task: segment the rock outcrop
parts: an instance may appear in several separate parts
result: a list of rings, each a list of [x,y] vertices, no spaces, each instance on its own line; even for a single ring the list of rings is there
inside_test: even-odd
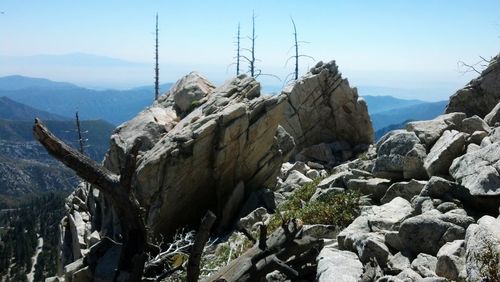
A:
[[[483,70],[480,76],[474,79],[462,89],[458,90],[450,99],[449,103],[446,109],[446,113],[458,112],[462,112],[469,116],[477,115],[483,119],[497,104],[500,99],[500,54],[492,58],[487,68]]]

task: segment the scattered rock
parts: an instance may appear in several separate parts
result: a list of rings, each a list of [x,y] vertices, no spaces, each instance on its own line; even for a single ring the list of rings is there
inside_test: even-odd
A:
[[[435,272],[437,262],[437,258],[433,256],[426,254],[421,253],[413,260],[411,264],[411,268],[421,276],[425,278],[426,277],[433,277],[437,276]]]
[[[362,194],[366,195],[370,195],[370,198],[375,201],[379,201],[386,192],[390,184],[390,180],[381,178],[371,178],[366,180],[364,179],[350,179],[346,184],[348,190],[358,191]]]
[[[427,156],[426,150],[424,146],[420,144],[416,144],[406,155],[403,162],[403,175],[404,179],[422,179],[420,180],[428,179],[427,173],[424,167],[424,161]]]
[[[487,124],[491,126],[495,126],[495,124],[500,122],[500,101],[491,111],[491,112],[486,115],[484,119],[484,120]]]
[[[408,268],[410,268],[411,264],[410,258],[406,255],[405,255],[401,252],[397,252],[394,256],[390,256],[388,260],[387,266],[393,271],[398,273]]]
[[[420,194],[422,190],[427,183],[426,181],[418,181],[413,179],[408,182],[398,182],[391,185],[387,190],[385,194],[380,201],[382,203],[386,203],[397,197],[401,197],[409,201],[415,196]]]
[[[332,248],[324,247],[317,258],[317,274],[316,279],[320,282],[328,282],[332,281],[345,282],[357,282],[363,273],[363,266],[355,253],[348,251],[343,251]]]
[[[437,254],[436,274],[451,280],[459,280],[459,278],[464,279],[465,271],[465,255],[464,240],[458,240],[447,243],[441,247]]]
[[[463,132],[470,134],[474,133],[476,131],[480,131],[489,132],[492,130],[491,129],[485,121],[476,115],[473,116],[468,118],[467,118],[462,121],[460,131]]]
[[[426,170],[429,177],[437,175],[447,175],[450,166],[453,160],[464,152],[465,144],[466,134],[453,130],[452,131],[446,130],[431,149],[424,162],[424,167]]]
[[[420,143],[420,142],[416,135],[412,132],[400,131],[382,140],[385,140],[380,145],[377,152],[377,158],[374,165],[372,173],[377,177],[393,179],[403,178],[403,169],[405,158],[409,151],[413,149],[415,145]]]
[[[422,121],[410,122],[405,125],[407,130],[416,134],[423,144],[425,144],[427,148],[431,148],[433,144],[437,141],[445,130],[456,129],[460,127],[462,120],[466,118],[466,115],[463,113],[452,113],[448,114],[439,116],[432,120]]]

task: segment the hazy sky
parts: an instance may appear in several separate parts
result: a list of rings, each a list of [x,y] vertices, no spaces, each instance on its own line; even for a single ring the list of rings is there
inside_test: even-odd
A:
[[[304,45],[301,52],[323,61],[335,59],[353,85],[369,85],[411,88],[433,88],[456,89],[475,76],[458,73],[457,62],[461,60],[470,63],[478,62],[479,56],[492,57],[500,52],[500,0],[486,0],[350,1],[258,1],[158,1],[46,0],[1,0],[0,6],[0,42],[0,56],[28,56],[46,54],[86,53],[116,58],[137,63],[136,69],[125,72],[117,69],[115,74],[99,67],[83,73],[67,65],[42,70],[19,65],[0,66],[0,75],[18,73],[104,86],[109,77],[109,86],[150,83],[152,79],[154,15],[159,12],[161,81],[174,81],[191,69],[200,71],[218,83],[231,76],[235,70],[228,67],[234,55],[233,37],[240,21],[243,36],[250,35],[252,11],[255,10],[257,32],[256,53],[263,72],[276,74],[283,78],[292,70],[292,65],[284,68],[292,42],[291,16],[295,19],[300,39],[311,43]],[[265,83],[281,85],[278,81],[263,78]],[[302,70],[315,63],[304,60]],[[249,42],[246,38],[241,45],[248,46]]]

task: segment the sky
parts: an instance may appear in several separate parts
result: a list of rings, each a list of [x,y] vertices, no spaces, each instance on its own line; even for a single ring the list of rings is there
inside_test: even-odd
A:
[[[283,80],[262,76],[258,79],[265,85],[281,86],[293,68],[292,64],[284,65],[288,57],[292,55],[293,35],[291,16],[296,22],[299,40],[308,42],[300,45],[300,53],[313,57],[314,61],[304,57],[301,61],[301,74],[318,61],[335,60],[352,85],[415,89],[429,89],[426,100],[437,100],[445,98],[478,74],[462,72],[457,64],[460,60],[470,64],[478,62],[481,56],[489,58],[500,52],[500,0],[420,0],[416,1],[372,0],[263,1],[185,0],[181,1],[83,0],[68,1],[64,0],[1,0],[0,5],[0,57],[0,76],[18,74],[41,77],[95,87],[129,87],[151,83],[153,73],[155,13],[159,14],[160,74],[161,82],[172,82],[191,71],[199,71],[218,84],[234,75],[233,59],[235,47],[233,43],[238,23],[241,25],[242,47],[248,47],[251,43],[246,37],[251,34],[252,12],[256,15],[256,48],[257,66],[262,72],[276,75]],[[60,60],[61,55],[77,54],[74,60]],[[119,59],[121,63],[111,64],[105,57]],[[93,54],[92,58],[80,54]]]

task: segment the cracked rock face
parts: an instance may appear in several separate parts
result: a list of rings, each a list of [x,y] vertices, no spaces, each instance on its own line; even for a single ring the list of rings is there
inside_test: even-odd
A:
[[[139,137],[144,140],[134,180],[135,193],[147,212],[148,225],[157,233],[169,234],[182,225],[196,222],[208,208],[221,213],[228,202],[232,191],[241,180],[247,193],[272,182],[279,171],[282,163],[288,161],[292,155],[307,147],[324,142],[345,141],[351,145],[368,144],[373,141],[373,132],[365,101],[359,98],[355,88],[350,88],[348,81],[342,78],[334,61],[326,64],[319,63],[315,68],[314,74],[310,73],[286,87],[281,94],[274,96],[260,96],[260,83],[244,75],[233,79],[216,88],[197,74],[193,73],[182,79],[164,96],[132,120],[122,125],[115,131],[105,163],[107,167],[116,172],[123,165],[125,154]],[[179,92],[194,92],[185,99],[199,99],[190,109],[179,112]]]
[[[500,99],[500,54],[491,60],[489,65],[481,74],[478,78],[474,79],[467,85],[450,97],[449,103],[446,109],[446,113],[458,112],[462,112],[470,116],[477,115],[483,118],[495,107]]]

